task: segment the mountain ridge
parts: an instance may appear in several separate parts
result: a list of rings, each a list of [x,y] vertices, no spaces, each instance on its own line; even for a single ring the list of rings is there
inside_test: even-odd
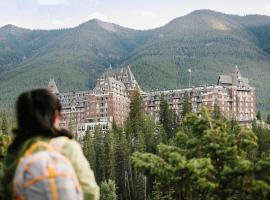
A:
[[[56,30],[31,30],[9,25],[0,28],[0,90],[1,94],[0,101],[3,105],[0,107],[11,107],[14,103],[8,100],[15,98],[21,91],[35,87],[45,87],[50,77],[54,77],[61,91],[89,89],[93,88],[96,79],[110,64],[114,67],[130,65],[139,83],[145,90],[160,89],[172,89],[178,87],[186,87],[188,82],[187,69],[192,68],[193,77],[192,81],[193,85],[214,84],[219,74],[230,73],[235,65],[238,65],[245,76],[249,77],[251,84],[257,87],[259,109],[264,109],[270,111],[270,91],[268,78],[270,74],[270,16],[253,15],[243,16],[231,15],[209,10],[198,10],[186,15],[175,19],[163,26],[154,29],[144,30],[137,30],[123,27],[113,23],[104,22],[96,19],[90,20],[72,28]]]

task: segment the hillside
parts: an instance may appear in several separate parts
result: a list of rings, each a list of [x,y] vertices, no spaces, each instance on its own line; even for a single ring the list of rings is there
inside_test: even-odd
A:
[[[249,16],[243,17],[227,15],[207,10],[202,11],[196,11],[186,16],[175,19],[165,26],[151,31],[153,39],[141,47],[124,63],[130,63],[135,74],[140,74],[137,79],[147,90],[180,87],[188,87],[188,68],[192,68],[192,85],[216,84],[218,74],[230,73],[235,65],[238,65],[245,76],[249,77],[251,84],[257,87],[258,101],[258,108],[270,110],[270,102],[268,93],[269,89],[270,61],[269,49],[270,41],[270,32],[268,31],[270,26],[270,17],[262,16]]]
[[[14,101],[10,101],[20,92],[29,88],[46,86],[50,77],[54,77],[61,91],[79,90],[93,87],[95,80],[111,63],[113,67],[129,64],[140,84],[146,90],[184,87],[188,85],[187,69],[192,68],[192,85],[211,84],[216,83],[218,74],[230,73],[235,65],[239,66],[243,75],[249,77],[251,84],[257,87],[259,109],[270,110],[270,82],[268,78],[270,74],[270,17],[257,15],[243,16],[228,15],[208,10],[199,10],[173,20],[163,27],[145,31],[132,30],[117,25],[96,20],[91,20],[76,27],[68,29],[46,31],[25,29],[9,25],[0,28],[0,97],[1,107],[11,107]]]

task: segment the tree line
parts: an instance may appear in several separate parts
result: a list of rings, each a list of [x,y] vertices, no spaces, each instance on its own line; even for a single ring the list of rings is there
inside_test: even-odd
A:
[[[131,100],[129,117],[123,127],[117,127],[114,123],[111,131],[105,132],[98,129],[93,133],[87,132],[82,142],[83,150],[93,169],[98,183],[103,185],[109,181],[115,184],[115,194],[115,199],[140,200],[176,199],[182,200],[213,199],[270,199],[270,154],[270,131],[253,122],[253,128],[241,127],[235,119],[225,119],[216,104],[211,112],[203,107],[199,113],[191,113],[191,107],[187,93],[185,94],[182,114],[179,118],[169,106],[164,96],[161,95],[159,123],[155,124],[153,120],[144,114],[140,99],[139,93],[135,93]],[[104,193],[103,188],[100,193]]]
[[[270,131],[254,121],[251,128],[240,126],[235,119],[227,119],[223,117],[218,106],[215,104],[212,111],[203,108],[197,113],[191,113],[191,106],[187,92],[184,96],[181,116],[177,115],[169,106],[166,98],[162,95],[160,100],[159,123],[154,124],[154,120],[144,114],[139,93],[135,92],[131,99],[129,116],[123,127],[118,127],[114,122],[110,131],[103,131],[98,128],[93,132],[87,131],[84,137],[79,141],[83,147],[83,151],[90,164],[100,188],[102,200],[149,200],[172,199],[180,200],[221,199],[270,199]],[[1,147],[0,169],[2,169],[2,162],[5,156],[6,150],[11,140],[8,118],[6,113],[2,114],[0,139]],[[261,114],[257,113],[257,118],[261,121]]]

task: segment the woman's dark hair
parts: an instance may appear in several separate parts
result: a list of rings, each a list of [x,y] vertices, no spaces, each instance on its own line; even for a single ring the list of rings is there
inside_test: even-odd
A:
[[[14,129],[13,132],[15,136],[12,146],[21,143],[25,142],[26,140],[36,136],[54,137],[61,136],[66,136],[72,139],[73,135],[66,130],[62,129],[59,130],[54,127],[54,116],[57,111],[60,115],[61,110],[61,106],[60,102],[56,96],[46,89],[36,89],[34,90],[28,91],[21,94],[18,98],[16,104],[17,129]]]

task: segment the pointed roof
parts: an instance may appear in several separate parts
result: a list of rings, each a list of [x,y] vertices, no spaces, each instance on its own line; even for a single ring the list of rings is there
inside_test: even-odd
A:
[[[135,80],[136,82],[136,80],[131,70],[129,65],[127,66],[128,74],[131,80]]]
[[[247,78],[243,77],[242,76],[240,70],[236,64],[234,71],[230,74],[232,75],[220,75],[218,81],[218,85],[235,86],[244,86],[248,87],[249,86],[249,82]]]
[[[235,69],[234,72],[239,72],[240,71],[237,65],[235,65]]]
[[[100,78],[103,79],[107,79],[110,77],[112,77],[119,81],[123,82],[128,90],[133,90],[135,89],[142,90],[139,85],[135,78],[135,77],[132,72],[130,68],[130,66],[124,67],[120,67],[113,69],[111,68],[111,64],[110,67],[106,69],[104,73],[102,74]]]
[[[129,65],[127,67],[128,74],[133,86],[134,88],[135,86],[134,90],[136,88],[137,89],[141,90],[141,89],[136,79],[135,78],[135,77],[132,72]]]
[[[55,94],[59,94],[59,91],[54,80],[55,79],[50,79],[48,86],[49,91]]]

